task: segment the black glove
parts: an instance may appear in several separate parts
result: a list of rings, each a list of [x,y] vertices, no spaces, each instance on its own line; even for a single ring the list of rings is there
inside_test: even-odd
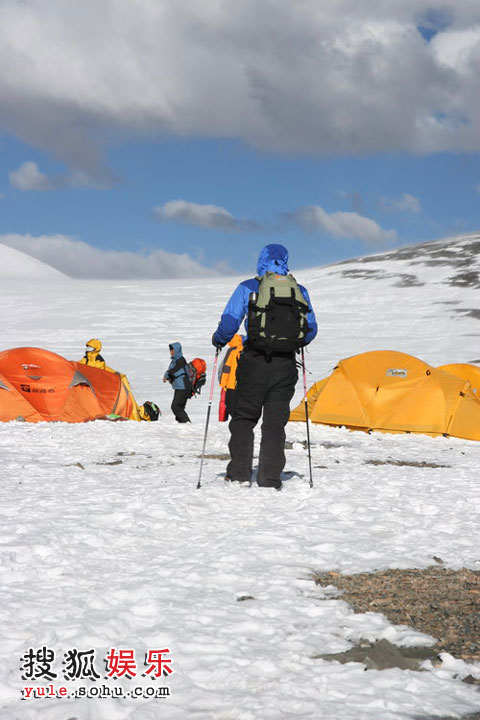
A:
[[[219,350],[220,350],[224,347],[225,343],[223,343],[219,342],[216,338],[216,334],[215,332],[212,336],[212,345]]]

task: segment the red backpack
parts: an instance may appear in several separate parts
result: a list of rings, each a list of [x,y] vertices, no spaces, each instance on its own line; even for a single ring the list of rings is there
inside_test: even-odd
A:
[[[189,379],[191,387],[191,397],[200,394],[202,388],[205,384],[206,380],[206,361],[200,358],[195,358],[187,364],[186,369],[187,375]]]

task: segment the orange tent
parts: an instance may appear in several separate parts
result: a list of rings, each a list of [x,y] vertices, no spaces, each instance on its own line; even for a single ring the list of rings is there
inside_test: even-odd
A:
[[[480,401],[467,380],[442,370],[432,367],[415,357],[395,351],[372,351],[341,360],[330,375],[314,385],[309,391],[307,397],[309,417],[313,422],[364,430],[378,430],[388,432],[408,432],[435,435],[443,434],[480,441]],[[291,412],[290,420],[305,421],[304,401]]]
[[[81,422],[104,417],[111,414],[130,419],[140,420],[139,410],[125,376],[68,360],[55,353],[38,348],[22,347],[0,352],[0,421],[8,421],[17,419],[29,422],[50,421]]]
[[[457,363],[455,364],[450,364],[439,366],[438,369],[451,373],[468,381],[477,395],[480,395],[480,368],[475,365],[464,363]]]

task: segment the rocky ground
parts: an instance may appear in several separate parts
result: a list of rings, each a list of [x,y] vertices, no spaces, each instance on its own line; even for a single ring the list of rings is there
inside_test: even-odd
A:
[[[334,585],[342,594],[342,598],[350,604],[355,612],[381,612],[394,624],[404,624],[436,638],[437,642],[433,648],[437,653],[447,652],[468,662],[480,660],[480,572],[463,568],[457,571],[443,568],[441,559],[437,558],[438,566],[425,569],[395,570],[347,575],[332,571],[315,575],[315,581],[322,586]]]
[[[425,569],[394,570],[346,575],[333,571],[314,575],[315,582],[323,586],[336,586],[343,599],[351,605],[355,612],[382,612],[393,624],[405,624],[437,639],[436,644],[429,648],[397,648],[385,640],[375,643],[363,643],[344,653],[319,657],[344,663],[353,661],[365,663],[366,668],[380,670],[390,667],[398,667],[404,669],[420,669],[421,660],[430,659],[434,663],[440,652],[447,652],[468,662],[480,660],[480,571],[474,571],[463,568],[457,571],[442,568],[442,559],[435,558],[438,566]],[[480,680],[469,675],[462,681],[480,686]],[[463,716],[462,720],[480,720],[480,713]],[[449,716],[435,720],[454,720]],[[418,720],[434,720],[428,717]]]

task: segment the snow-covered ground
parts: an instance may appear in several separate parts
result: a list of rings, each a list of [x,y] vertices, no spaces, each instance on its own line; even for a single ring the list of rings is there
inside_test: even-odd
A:
[[[324,718],[342,720],[459,717],[480,709],[479,690],[460,681],[462,675],[480,676],[480,665],[469,665],[445,655],[443,666],[420,672],[399,670],[367,671],[358,663],[343,665],[312,656],[343,651],[359,640],[384,638],[403,645],[433,644],[433,639],[389,622],[380,613],[354,614],[346,603],[312,582],[313,571],[338,570],[350,573],[389,568],[427,567],[439,556],[447,567],[480,569],[478,443],[451,438],[357,433],[311,425],[314,488],[309,487],[304,423],[289,423],[286,478],[282,492],[224,485],[225,460],[206,458],[200,489],[196,489],[210,385],[187,406],[193,425],[177,426],[170,412],[171,389],[160,381],[169,360],[168,343],[180,340],[187,358],[204,357],[212,369],[211,335],[237,278],[183,281],[83,282],[54,277],[23,282],[1,278],[1,350],[24,345],[43,347],[78,360],[89,337],[101,338],[107,364],[128,374],[138,401],[155,400],[164,412],[158,423],[96,422],[81,425],[1,423],[0,569],[0,718],[9,719],[148,720],[186,718],[233,720]],[[297,273],[310,291],[321,331],[307,353],[308,385],[329,373],[340,358],[368,350],[391,349],[411,353],[434,365],[480,359],[477,286],[452,282],[452,265],[433,264],[428,252],[424,262],[392,255]],[[227,453],[228,427],[217,422],[218,390],[216,386],[206,454]],[[165,677],[143,676],[147,651],[167,649],[174,673]],[[23,688],[37,687],[66,688],[68,696],[21,699]],[[73,665],[61,665],[73,649],[95,659],[72,681]],[[442,467],[371,465],[370,460],[426,461]],[[121,661],[136,660],[133,679],[121,677]],[[91,690],[111,693],[105,698],[69,697]],[[113,697],[140,687],[147,697]],[[168,686],[170,697],[148,697]],[[86,674],[93,667],[100,677],[91,681]]]
[[[27,281],[35,279],[51,280],[53,281],[66,277],[63,273],[35,258],[15,249],[0,243],[0,279],[7,278],[11,280],[22,281]]]

